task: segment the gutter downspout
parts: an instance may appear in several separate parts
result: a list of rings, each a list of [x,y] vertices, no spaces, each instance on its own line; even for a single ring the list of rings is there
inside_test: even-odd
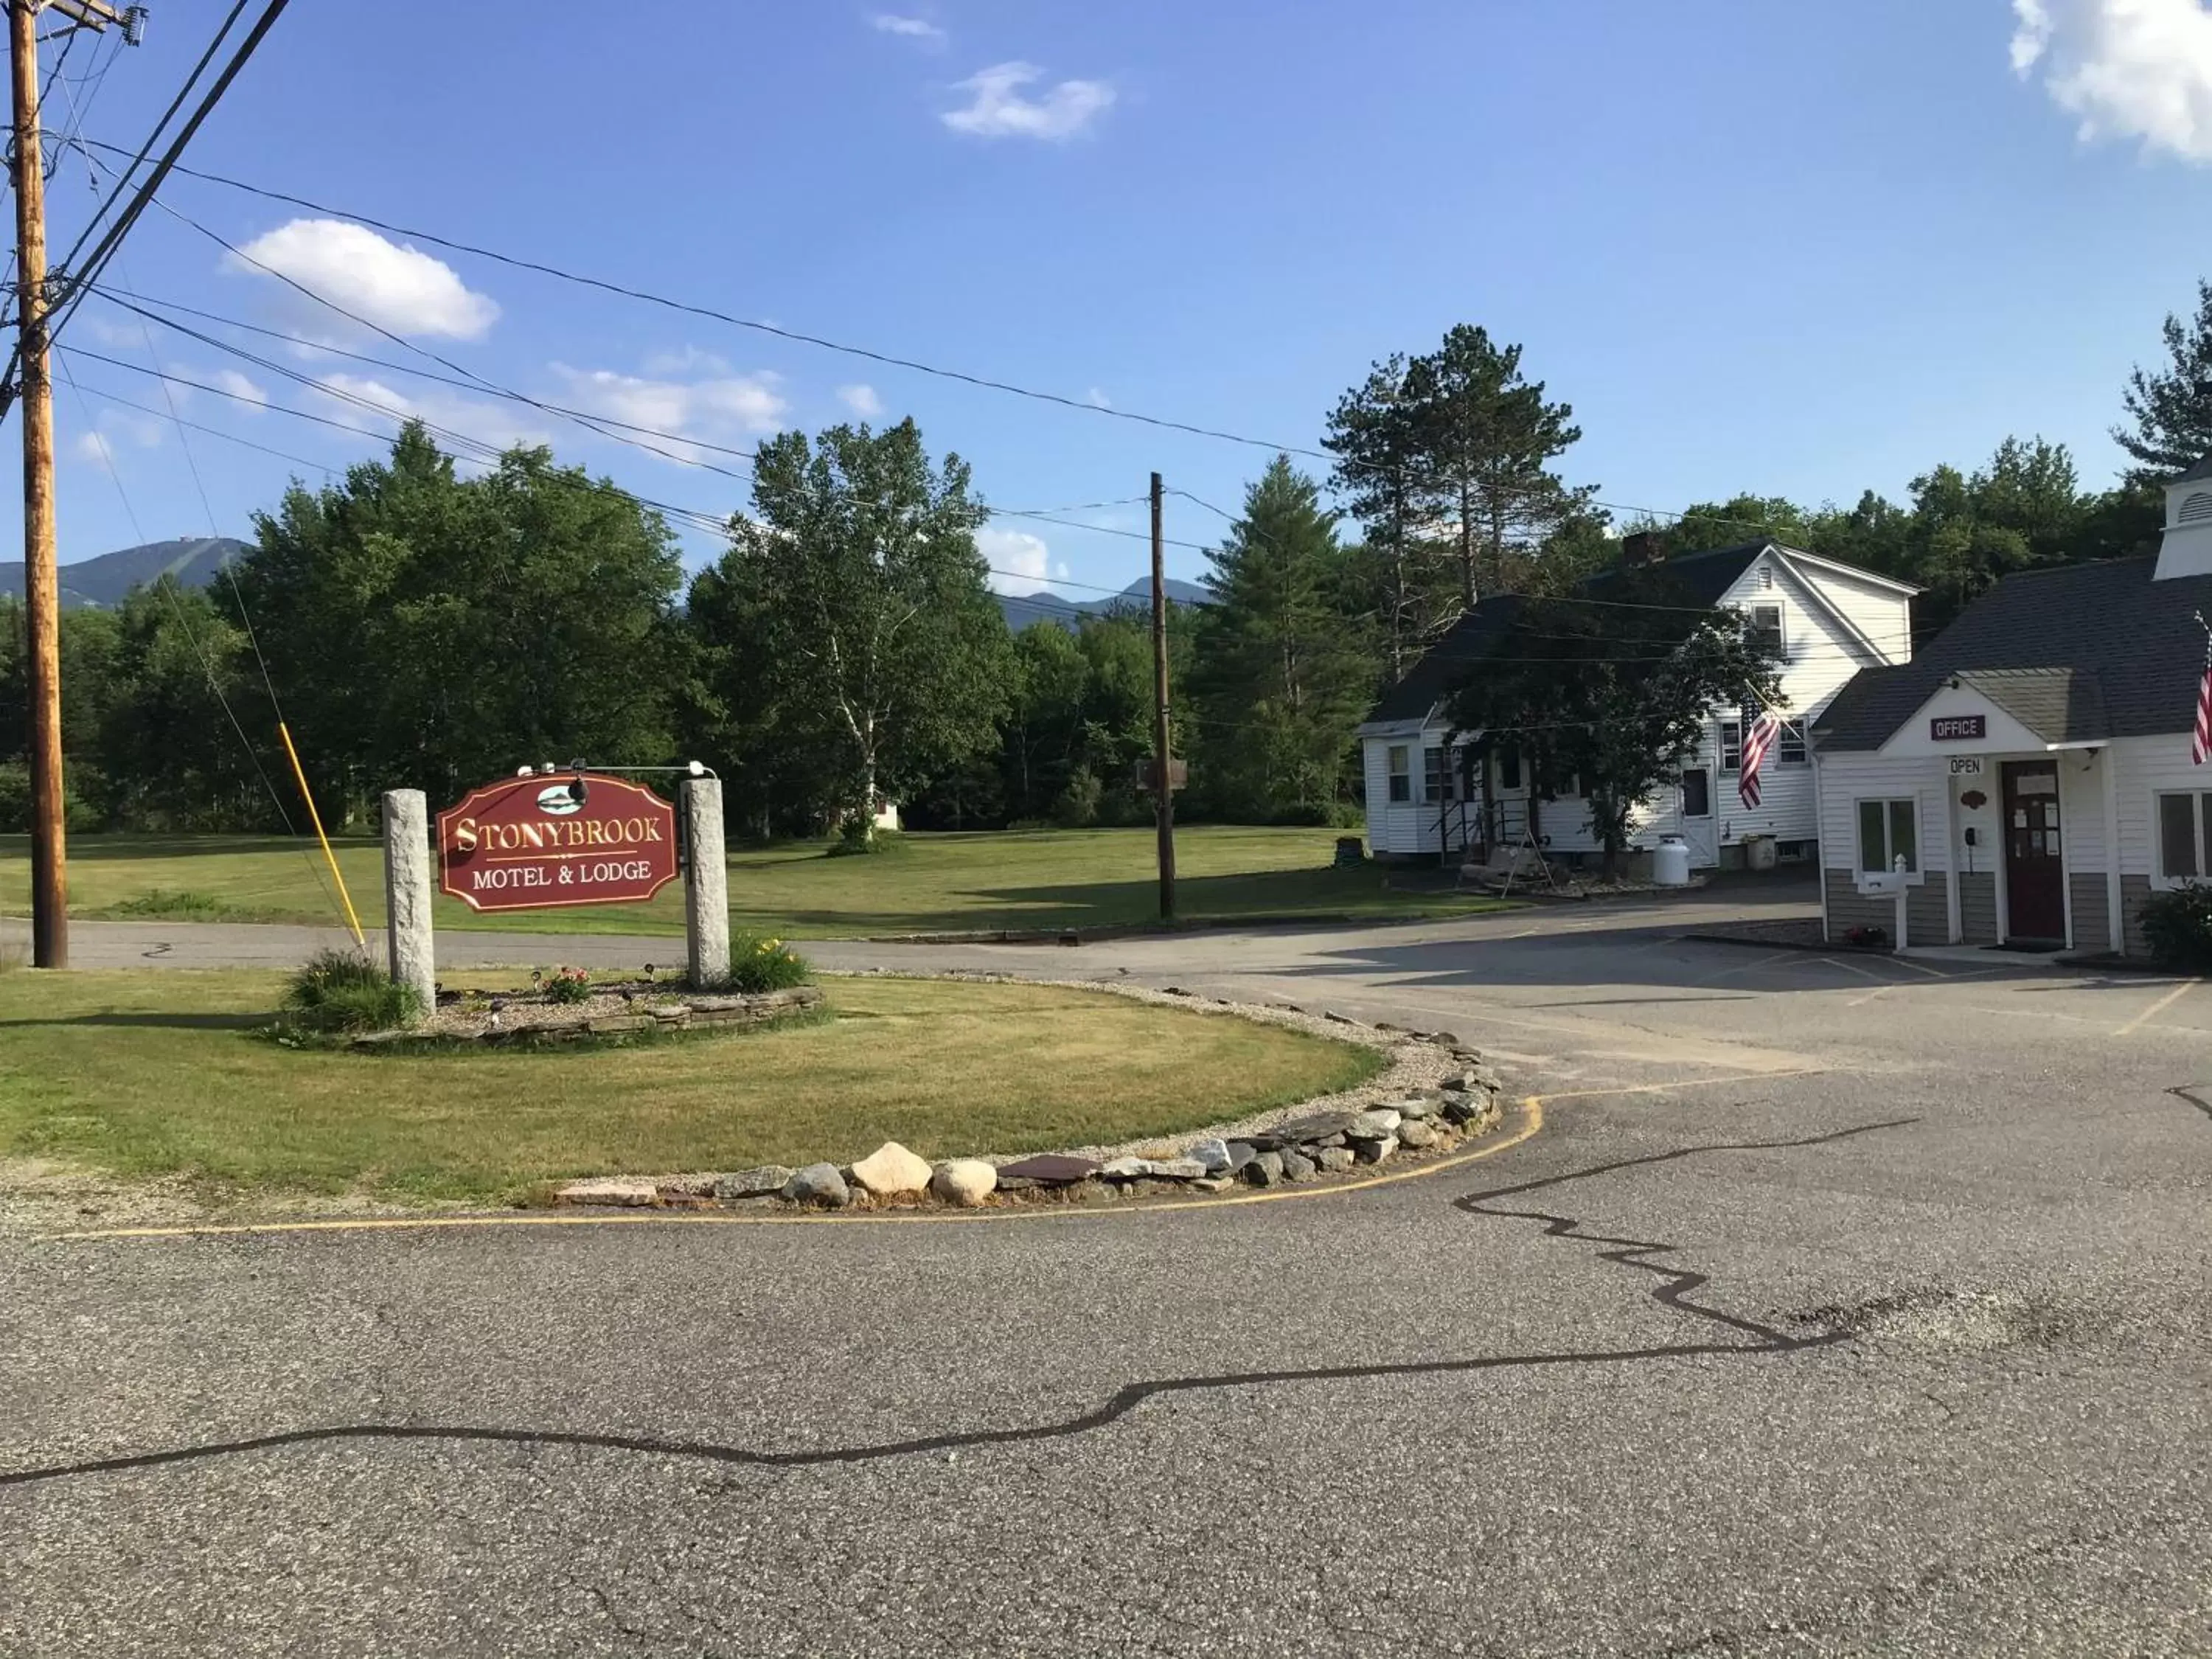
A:
[[[1815,803],[1815,860],[1820,884],[1822,943],[1832,943],[1830,926],[1826,857],[1828,851],[1823,796],[1821,754],[1811,728],[1811,718],[1806,719],[1808,752],[1812,763]]]

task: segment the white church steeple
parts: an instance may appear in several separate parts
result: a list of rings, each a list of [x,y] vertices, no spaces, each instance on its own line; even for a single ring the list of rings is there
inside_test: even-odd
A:
[[[2154,580],[2212,574],[2212,455],[2209,455],[2166,486],[2166,522]]]

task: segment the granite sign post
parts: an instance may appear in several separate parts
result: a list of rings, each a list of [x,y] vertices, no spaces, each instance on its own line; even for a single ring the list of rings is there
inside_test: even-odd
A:
[[[382,803],[389,973],[393,981],[413,988],[422,1013],[427,1015],[435,1006],[435,976],[432,918],[433,889],[427,800],[422,790],[403,789],[385,793]]]
[[[694,776],[682,784],[689,982],[696,989],[715,989],[727,979],[731,966],[725,830],[720,780],[709,776]]]

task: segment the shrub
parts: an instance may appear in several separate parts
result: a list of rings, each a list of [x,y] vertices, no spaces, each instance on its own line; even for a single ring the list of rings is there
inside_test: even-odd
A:
[[[2191,973],[2212,972],[2212,883],[2191,882],[2174,889],[2154,893],[2142,906],[2141,919],[2144,936],[2154,960],[2162,968]]]
[[[223,902],[213,896],[193,890],[172,890],[155,888],[118,902],[112,907],[112,915],[132,916],[179,916],[195,918],[213,918],[224,911]]]
[[[811,975],[808,964],[781,939],[742,934],[732,937],[727,988],[747,995],[790,988],[806,982]]]
[[[422,1010],[412,988],[392,981],[384,971],[362,956],[336,949],[319,952],[289,978],[283,1000],[283,1008],[289,1023],[307,1030],[330,1033],[393,1030],[410,1024]]]
[[[1085,766],[1077,766],[1070,774],[1066,785],[1052,805],[1053,820],[1064,828],[1083,828],[1097,823],[1104,790],[1100,780]]]
[[[573,1006],[587,1000],[593,994],[589,971],[580,967],[560,967],[549,975],[543,970],[534,970],[532,977],[539,991],[549,1003],[562,1006]]]

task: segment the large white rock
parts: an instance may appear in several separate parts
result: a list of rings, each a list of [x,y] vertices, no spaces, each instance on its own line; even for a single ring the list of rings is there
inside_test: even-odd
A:
[[[858,1184],[871,1194],[879,1197],[922,1192],[929,1186],[933,1171],[929,1163],[896,1142],[886,1142],[872,1153],[853,1166],[853,1175]]]
[[[993,1165],[981,1159],[955,1159],[939,1164],[930,1178],[930,1189],[942,1200],[963,1207],[979,1207],[997,1186],[997,1172]]]

